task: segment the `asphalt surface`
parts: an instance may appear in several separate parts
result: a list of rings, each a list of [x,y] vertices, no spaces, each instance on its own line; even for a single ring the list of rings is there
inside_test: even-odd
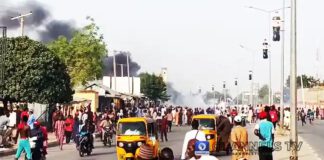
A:
[[[57,147],[53,147],[48,149],[47,160],[113,160],[117,159],[116,154],[115,144],[110,148],[103,146],[102,141],[101,143],[98,138],[95,143],[95,148],[90,156],[80,157],[75,147],[74,143],[69,144],[65,144],[62,151]],[[324,154],[322,150],[324,142],[324,121],[316,121],[313,126],[308,124],[303,127],[299,126],[299,130],[300,134],[308,144],[309,143],[317,153],[319,153],[320,157],[324,157]],[[185,133],[191,128],[188,126],[184,126],[180,127],[173,127],[172,132],[168,134],[168,142],[161,142],[161,148],[168,147],[172,149],[175,155],[176,160],[180,158],[183,140]],[[253,134],[252,130],[255,124],[247,124],[246,128],[248,129],[249,133],[249,141],[256,141],[259,139]],[[215,155],[220,160],[230,160],[232,156],[226,156],[226,152],[222,152]],[[12,156],[0,157],[0,160],[10,160],[14,159],[13,154]],[[249,158],[253,160],[258,158],[258,156],[253,156]]]
[[[298,121],[298,128],[299,134],[312,148],[318,155],[321,159],[324,159],[324,154],[323,150],[324,146],[324,120],[315,120],[311,126],[307,120],[307,124],[303,126],[301,125],[301,121]]]
[[[48,149],[48,151],[47,160],[113,160],[117,159],[116,154],[115,144],[110,148],[103,146],[102,141],[101,143],[98,138],[95,143],[95,148],[90,156],[88,156],[80,157],[77,150],[76,149],[74,143],[70,144],[65,144],[62,151],[57,147],[53,147]],[[172,133],[168,133],[168,142],[161,142],[161,148],[168,147],[172,149],[177,160],[178,158],[179,160],[181,153],[182,145],[184,137],[186,131],[190,130],[190,127],[186,126],[181,126],[183,127],[173,127]],[[232,157],[230,156],[226,156],[225,152],[217,155],[215,156],[221,160],[228,160]],[[14,159],[14,158],[13,154],[12,156],[0,157],[0,160],[10,160]]]

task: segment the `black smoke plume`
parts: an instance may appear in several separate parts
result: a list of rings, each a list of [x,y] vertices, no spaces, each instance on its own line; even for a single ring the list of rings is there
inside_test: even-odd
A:
[[[49,42],[57,38],[62,35],[63,37],[64,35],[67,39],[71,39],[73,35],[72,35],[75,30],[75,29],[72,24],[68,23],[70,22],[60,21],[55,20],[53,21],[52,21],[45,26],[45,30],[39,32],[41,41],[45,42]]]
[[[72,36],[72,34],[75,30],[75,26],[72,24],[66,21],[57,20],[53,19],[49,10],[46,6],[39,2],[34,0],[29,0],[22,3],[16,3],[12,4],[7,0],[1,0],[3,1],[0,6],[11,6],[9,7],[1,7],[0,18],[0,26],[7,26],[9,30],[16,29],[20,27],[19,19],[11,20],[12,17],[20,16],[20,12],[23,14],[29,13],[31,10],[32,14],[24,19],[24,23],[26,27],[30,30],[36,31],[38,33],[40,40],[44,42],[48,42],[55,39],[61,35],[66,36],[69,40]],[[45,30],[39,30],[38,27],[44,27]]]
[[[115,55],[116,63],[116,76],[121,76],[121,65],[119,64],[123,64],[123,76],[127,77],[127,54],[131,55],[127,52],[120,51],[119,53]],[[113,56],[109,56],[104,58],[104,76],[114,76],[114,69],[113,64],[114,64],[113,60]],[[132,60],[131,56],[129,56],[129,60],[130,76],[138,76],[138,71],[139,71],[141,67],[140,66],[138,63]]]

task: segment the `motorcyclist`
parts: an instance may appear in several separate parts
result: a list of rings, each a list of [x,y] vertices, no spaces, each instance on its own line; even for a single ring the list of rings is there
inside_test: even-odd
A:
[[[104,139],[105,128],[112,127],[112,123],[109,117],[108,116],[103,120],[102,120],[99,126],[101,127],[102,139],[103,141]]]
[[[42,151],[43,147],[43,143],[44,137],[43,132],[40,126],[40,123],[37,121],[34,122],[34,127],[31,131],[30,135],[32,136],[30,137],[37,137],[37,140],[35,142],[35,148],[33,149],[32,158],[34,160],[40,160],[41,158]]]
[[[93,134],[95,130],[95,126],[88,120],[85,120],[85,124],[81,127],[81,131],[79,132],[87,133],[86,135],[88,136],[89,142],[90,143],[92,148],[94,148],[93,142],[94,142],[92,134]]]

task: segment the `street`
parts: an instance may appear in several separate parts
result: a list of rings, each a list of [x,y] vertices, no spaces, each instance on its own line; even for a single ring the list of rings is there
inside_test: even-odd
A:
[[[311,126],[309,123],[309,121],[307,121],[307,124],[303,126],[302,126],[300,121],[298,121],[298,126],[299,134],[312,148],[318,155],[318,156],[323,158],[324,157],[324,153],[322,148],[324,143],[324,135],[323,137],[324,129],[324,121],[322,120],[315,120]]]
[[[75,147],[74,143],[68,144],[63,146],[63,151],[59,150],[59,147],[53,147],[48,149],[48,151],[47,160],[54,160],[67,159],[67,157],[71,160],[111,160],[116,159],[116,151],[114,143],[111,148],[110,148],[103,146],[99,139],[96,139],[95,146],[95,148],[90,156],[80,157]],[[168,147],[172,149],[174,153],[176,159],[179,159],[181,154],[183,139],[186,132],[186,131],[191,130],[189,126],[178,127],[174,126],[172,132],[168,134],[168,142],[165,142],[161,143],[161,149],[165,147]],[[226,152],[223,152],[216,154],[217,158],[221,160],[230,160],[231,156],[226,156]],[[256,136],[252,135],[252,129],[254,126],[254,124],[250,125],[247,125],[247,127],[249,132],[249,136],[251,141],[255,140]],[[13,154],[12,156],[2,157],[1,160],[10,160],[14,159],[14,158]]]
[[[99,139],[96,139],[95,148],[90,156],[80,157],[75,147],[74,143],[68,144],[63,146],[63,151],[60,151],[58,147],[52,147],[48,149],[47,160],[51,160],[64,159],[69,158],[69,160],[101,160],[112,159],[110,160],[116,159],[116,150],[114,145],[110,148],[103,146]],[[324,153],[320,149],[324,143],[324,138],[322,135],[324,132],[324,121],[318,120],[311,125],[307,124],[308,125],[302,126],[299,122],[299,133],[302,138],[310,145],[316,154],[320,157],[324,157]],[[172,149],[176,158],[179,159],[181,152],[183,140],[186,131],[190,130],[190,126],[176,127],[174,126],[172,132],[168,134],[169,141],[161,143],[161,148],[168,147]],[[256,141],[257,139],[252,132],[254,124],[247,124],[246,128],[248,129],[249,135],[249,141]],[[230,160],[231,156],[226,156],[225,151],[220,153],[216,154],[216,157],[221,160]],[[12,154],[11,156],[1,157],[0,160],[11,160],[15,158]],[[257,159],[257,156],[253,156],[249,159]]]

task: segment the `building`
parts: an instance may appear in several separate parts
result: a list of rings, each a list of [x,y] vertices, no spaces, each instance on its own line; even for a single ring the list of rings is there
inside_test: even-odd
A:
[[[168,79],[167,72],[167,68],[165,67],[161,69],[161,71],[160,75],[163,79],[163,80],[166,84]]]
[[[140,86],[141,84],[140,77],[116,77],[116,79],[112,76],[104,76],[103,79],[103,85],[117,92],[127,94],[138,96],[139,96],[143,95],[141,93]]]

